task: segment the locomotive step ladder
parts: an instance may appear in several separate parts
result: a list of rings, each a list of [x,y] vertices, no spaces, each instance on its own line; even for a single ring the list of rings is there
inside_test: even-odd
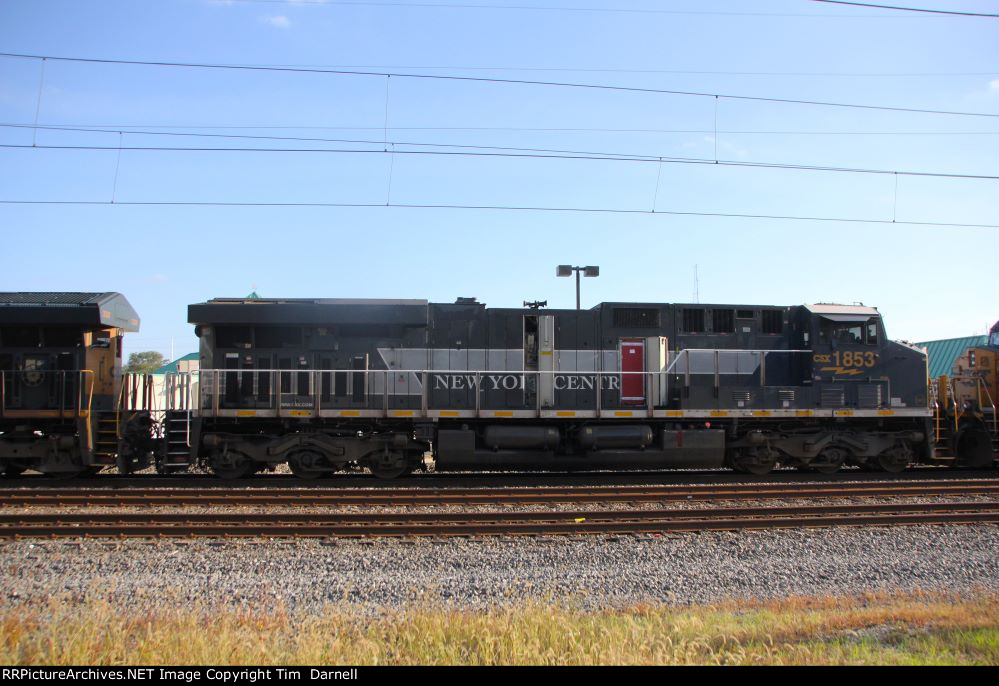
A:
[[[158,469],[169,471],[175,471],[188,468],[191,464],[190,456],[191,448],[190,434],[191,424],[191,415],[190,411],[169,410],[165,412],[161,459],[158,463]]]
[[[118,420],[114,412],[103,412],[98,415],[97,432],[94,439],[93,454],[94,463],[101,465],[114,465],[119,451],[119,439]]]
[[[949,418],[948,413],[942,410],[934,393],[933,401],[934,411],[934,441],[932,453],[932,461],[940,463],[955,463],[957,458],[953,448],[953,420]]]

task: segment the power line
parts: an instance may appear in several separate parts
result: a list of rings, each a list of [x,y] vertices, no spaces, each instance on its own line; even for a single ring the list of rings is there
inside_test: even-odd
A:
[[[668,210],[536,206],[439,204],[385,203],[284,202],[232,202],[210,201],[127,201],[123,202],[71,200],[22,200],[0,199],[1,205],[98,206],[202,207],[309,208],[375,208],[430,209],[571,213],[586,213],[636,215],[659,215],[802,221],[940,227],[999,229],[999,224],[980,224],[945,222],[928,222],[858,218],[705,212]]]
[[[986,18],[999,18],[999,14],[980,13],[952,11],[932,9],[885,5],[857,2],[850,2],[843,0],[811,0],[816,2],[857,7],[880,9],[929,14]]]
[[[293,5],[314,6],[371,7],[437,9],[508,10],[547,12],[586,13],[608,13],[654,15],[666,15],[764,17],[792,17],[826,19],[833,18],[872,18],[867,15],[827,15],[816,13],[772,13],[694,10],[672,10],[633,8],[562,6],[499,4],[404,2],[360,0],[293,0]],[[242,4],[288,4],[288,0],[225,0]]]
[[[387,141],[378,145],[423,145],[445,147],[484,147],[498,152],[458,150],[402,150],[395,148],[390,151],[383,148],[373,149],[321,148],[224,148],[165,146],[101,146],[0,144],[0,148],[13,149],[84,151],[196,152],[205,153],[274,153],[385,154],[514,158],[538,159],[689,164],[827,172],[984,180],[999,180],[998,175],[970,174],[842,167],[786,163],[722,160],[711,158],[696,158],[600,153],[548,150],[516,152],[502,150],[518,150],[480,146],[453,146],[446,144],[406,143]],[[376,141],[355,141],[359,144],[374,144]]]
[[[780,76],[803,77],[873,77],[884,78],[907,77],[961,77],[994,76],[999,70],[972,72],[791,72],[767,71],[698,70],[656,69],[613,68],[501,66],[417,65],[297,64],[249,64],[246,66],[291,67],[330,69],[403,69],[457,71],[545,72],[650,74],[686,75],[703,76],[707,75],[728,76]]]
[[[955,116],[999,118],[999,113],[972,112],[928,109],[769,97],[739,95],[612,85],[455,75],[419,74],[401,72],[346,70],[294,67],[275,67],[205,63],[107,59],[55,56],[0,52],[0,57],[46,60],[83,63],[229,70],[298,73],[333,74],[339,75],[407,78],[414,79],[555,87],[710,98],[721,98],[732,100],[898,112]]]
[[[672,159],[696,161],[710,161],[703,158],[683,158],[652,153],[628,153],[604,151],[584,151],[547,148],[441,143],[363,139],[351,139],[320,137],[260,135],[164,131],[132,130],[124,131],[120,128],[94,128],[45,125],[14,124],[0,123],[0,127],[25,129],[117,134],[121,135],[125,133],[138,136],[162,136],[188,138],[216,138],[221,139],[340,143],[379,145],[391,144],[418,147],[426,147],[554,153],[618,157],[643,158],[651,160]],[[723,131],[702,130],[687,133],[734,133]],[[383,130],[384,127],[366,127],[365,130]],[[999,135],[999,131],[989,133]],[[719,161],[712,157],[711,162]],[[885,173],[898,173],[894,170]]]
[[[29,124],[0,123],[0,127],[56,130],[67,131],[115,133],[123,132],[139,135],[224,136],[220,134],[150,131],[155,128],[168,129],[279,130],[368,131],[383,131],[384,126],[276,125],[169,125],[147,124],[41,124],[37,126]],[[584,133],[698,134],[715,134],[714,129],[647,129],[641,128],[571,127],[431,126],[409,126],[393,125],[388,128],[395,131],[493,132]],[[727,130],[718,129],[717,134],[736,135],[785,135],[820,136],[824,135],[843,136],[922,136],[999,135],[999,130],[991,131],[889,131],[851,130]],[[229,137],[281,140],[336,140],[330,139],[305,137],[253,136],[229,134]]]

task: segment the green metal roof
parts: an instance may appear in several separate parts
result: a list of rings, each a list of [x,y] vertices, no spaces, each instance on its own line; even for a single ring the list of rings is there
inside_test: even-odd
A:
[[[165,374],[176,373],[178,370],[178,363],[182,361],[190,361],[199,359],[199,353],[196,352],[188,354],[161,367],[152,372],[154,374]]]
[[[950,375],[954,362],[969,348],[987,345],[988,337],[984,335],[975,336],[915,343],[915,345],[927,348],[928,353],[929,371],[930,378],[936,378],[942,375]]]

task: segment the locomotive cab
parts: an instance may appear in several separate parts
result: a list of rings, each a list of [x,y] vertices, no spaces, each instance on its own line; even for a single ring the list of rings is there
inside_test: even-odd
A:
[[[814,305],[807,308],[811,315],[810,337],[812,353],[812,383],[815,395],[813,402],[818,407],[862,408],[879,409],[927,407],[927,399],[923,380],[926,362],[924,354],[915,348],[888,340],[880,313],[873,307],[836,305]]]

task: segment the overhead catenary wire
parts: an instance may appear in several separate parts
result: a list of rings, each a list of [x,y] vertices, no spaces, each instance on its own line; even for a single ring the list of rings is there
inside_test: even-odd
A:
[[[225,130],[297,130],[336,131],[383,131],[384,125],[361,126],[333,125],[220,125],[210,124],[188,125],[99,123],[93,124],[30,124],[0,123],[0,128],[32,128],[63,131],[117,133],[126,128],[131,133],[152,135],[309,141],[339,141],[326,138],[192,132],[196,129]],[[587,133],[709,134],[714,133],[714,129],[656,129],[634,128],[580,127],[445,126],[415,126],[393,125],[392,130],[399,131],[488,132]],[[911,131],[829,130],[762,130],[718,129],[717,134],[734,135],[792,135],[815,136],[829,135],[858,136],[924,136],[999,135],[999,129],[992,131]],[[178,129],[175,131],[153,131],[149,129]]]
[[[798,105],[966,117],[999,118],[999,113],[959,111],[800,99],[715,93],[607,84],[519,79],[461,75],[421,74],[400,72],[288,67],[259,66],[197,62],[188,62],[92,58],[1,52],[0,57],[83,63],[182,68],[325,74],[374,77],[392,77],[412,79],[435,80],[582,89],[724,99]]]
[[[842,0],[811,0],[814,2],[855,7],[876,9],[929,14],[966,17],[989,18],[999,18],[999,14],[944,10],[928,8],[920,8],[908,6],[901,6],[877,4]]]
[[[877,15],[873,16],[865,14],[832,14],[795,12],[758,12],[715,10],[670,10],[666,9],[595,6],[586,7],[581,6],[531,5],[488,3],[429,2],[403,2],[383,0],[290,0],[293,5],[308,7],[354,7],[420,9],[504,10],[515,11],[578,13],[607,13],[688,16],[725,16],[775,18],[784,17],[819,19],[858,19],[885,18]],[[289,4],[289,0],[222,0],[227,4]],[[866,3],[842,3],[870,7]],[[939,14],[956,14],[947,12],[939,12]]]
[[[534,152],[447,150],[399,150],[395,146],[408,144],[389,141],[392,149],[304,148],[250,148],[154,146],[40,145],[14,144],[0,144],[0,149],[24,149],[78,151],[122,151],[220,153],[259,153],[362,154],[419,155],[567,160],[686,164],[777,169],[823,172],[911,176],[956,179],[999,180],[998,175],[875,169],[766,162],[659,156],[619,156],[602,153],[574,153],[570,151]],[[459,147],[445,144],[437,144],[441,147]]]
[[[657,74],[703,76],[713,75],[728,76],[846,77],[852,78],[861,77],[889,78],[904,77],[963,77],[994,76],[999,70],[950,72],[804,72],[713,70],[618,68],[608,67],[545,67],[523,66],[403,65],[369,64],[270,64],[252,64],[248,66],[302,67],[309,68],[342,69],[406,69],[452,71],[534,72],[597,73],[632,74]]]
[[[119,135],[119,144],[116,159],[112,189],[112,203],[115,201],[117,194],[118,179],[120,167],[124,133],[120,132]]]
[[[631,215],[666,215],[675,216],[804,221],[828,223],[843,223],[968,228],[999,229],[999,224],[950,222],[942,221],[923,221],[796,215],[734,213],[616,208],[497,205],[393,203],[388,205],[382,203],[312,202],[255,202],[233,201],[118,201],[113,206],[160,207],[280,208],[372,208],[464,210],[558,213],[585,213]],[[0,205],[98,206],[112,206],[111,202],[104,200],[30,200],[0,199]]]
[[[41,107],[44,87],[44,81],[46,60],[42,59],[41,62],[39,82],[36,105],[34,119],[35,131],[33,134],[33,144],[36,140],[37,128]]]

